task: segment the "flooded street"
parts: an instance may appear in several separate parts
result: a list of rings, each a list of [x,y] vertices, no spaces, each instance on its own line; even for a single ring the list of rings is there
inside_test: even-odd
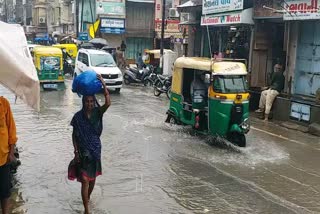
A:
[[[188,127],[171,126],[164,123],[168,106],[168,100],[164,94],[157,98],[147,88],[130,86],[122,89],[121,94],[111,94],[112,105],[104,117],[104,128],[102,136],[102,165],[103,175],[98,177],[90,205],[94,214],[110,213],[114,214],[169,213],[177,214],[182,213],[320,213],[320,138],[285,129],[272,123],[266,124],[256,119],[252,119],[252,128],[248,135],[246,148],[222,147],[203,137],[191,135]],[[14,96],[1,86],[0,94],[9,99],[15,119],[19,138],[18,143],[22,163],[15,177],[16,183],[13,196],[13,213],[43,214],[48,213],[83,213],[83,208],[80,192],[80,183],[67,180],[67,167],[73,156],[73,148],[71,138],[72,128],[69,124],[74,113],[81,109],[81,99],[71,91],[71,81],[67,80],[67,90],[58,92],[54,91],[41,93],[41,110],[38,114],[19,100],[14,105]],[[102,95],[97,95],[98,100],[104,99]]]

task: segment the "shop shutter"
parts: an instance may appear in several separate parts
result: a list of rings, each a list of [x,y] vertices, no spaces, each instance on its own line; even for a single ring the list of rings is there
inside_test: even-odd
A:
[[[320,23],[313,21],[309,21],[301,23],[300,28],[300,34],[298,44],[297,58],[296,62],[295,79],[295,94],[298,94],[310,96],[315,96],[317,89],[320,88]]]
[[[139,52],[140,53],[144,53],[142,52],[146,49],[152,49],[153,39],[151,38],[140,38],[132,37],[126,39],[127,44],[126,57],[128,59],[135,60],[137,57]]]

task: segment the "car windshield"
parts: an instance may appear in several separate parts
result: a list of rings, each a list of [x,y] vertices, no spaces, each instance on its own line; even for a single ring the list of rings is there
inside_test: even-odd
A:
[[[91,65],[94,67],[112,67],[116,66],[116,62],[115,64],[113,57],[109,54],[92,54],[90,55]]]
[[[216,76],[214,79],[213,83],[214,91],[218,92],[219,93],[242,93],[247,92],[248,88],[247,86],[247,82],[244,75],[229,75],[227,76]]]

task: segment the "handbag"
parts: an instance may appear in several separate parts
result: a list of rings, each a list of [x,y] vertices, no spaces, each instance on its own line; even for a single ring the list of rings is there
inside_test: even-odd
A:
[[[68,178],[69,180],[73,180],[77,179],[79,182],[80,178],[80,163],[76,162],[75,159],[72,159],[69,164],[68,169]]]

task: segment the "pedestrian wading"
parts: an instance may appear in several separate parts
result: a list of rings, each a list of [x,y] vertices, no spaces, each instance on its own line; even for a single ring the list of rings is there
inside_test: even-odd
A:
[[[96,75],[103,85],[104,91],[105,101],[104,105],[100,106],[94,95],[87,95],[82,97],[82,109],[75,114],[71,122],[73,129],[72,137],[74,148],[75,158],[70,162],[68,170],[68,178],[71,180],[77,179],[81,184],[81,191],[82,199],[85,211],[85,214],[89,214],[88,202],[95,185],[96,177],[102,174],[101,161],[101,142],[100,138],[103,128],[102,118],[111,103],[108,90],[107,89],[104,81],[101,75]]]

